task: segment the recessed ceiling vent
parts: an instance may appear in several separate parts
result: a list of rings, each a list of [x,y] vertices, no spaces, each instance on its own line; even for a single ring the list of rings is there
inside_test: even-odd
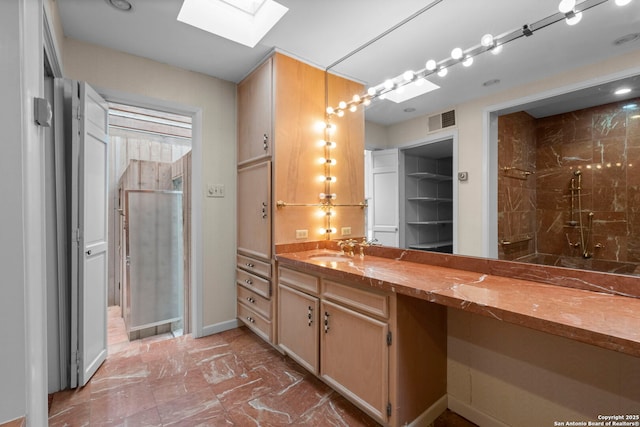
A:
[[[456,123],[455,118],[455,110],[451,110],[449,111],[434,115],[428,117],[428,131],[432,132],[440,130],[444,128],[455,126]]]

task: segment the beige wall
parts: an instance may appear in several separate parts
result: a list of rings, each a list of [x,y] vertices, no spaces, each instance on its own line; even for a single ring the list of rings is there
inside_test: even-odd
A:
[[[97,88],[133,94],[178,104],[202,109],[202,157],[193,161],[201,163],[203,188],[209,183],[224,183],[227,197],[221,198],[207,198],[203,194],[193,196],[201,198],[203,226],[202,232],[203,252],[199,261],[203,269],[203,300],[202,327],[206,328],[235,318],[235,288],[234,267],[235,263],[236,147],[236,84],[124,53],[66,38],[62,49],[65,77],[85,81]]]

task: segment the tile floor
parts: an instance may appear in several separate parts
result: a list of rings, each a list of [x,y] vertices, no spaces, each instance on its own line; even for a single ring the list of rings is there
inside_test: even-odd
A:
[[[377,426],[378,424],[349,402],[288,358],[280,354],[244,327],[195,340],[189,335],[174,338],[169,334],[128,342],[118,307],[109,307],[108,357],[106,361],[84,388],[55,393],[50,401],[49,426],[268,426],[294,425],[317,426]],[[435,425],[469,426],[473,424],[450,424],[443,415]]]

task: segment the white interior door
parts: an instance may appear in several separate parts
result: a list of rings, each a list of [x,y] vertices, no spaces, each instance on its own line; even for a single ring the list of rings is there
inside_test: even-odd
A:
[[[105,101],[89,86],[83,82],[73,82],[72,115],[72,229],[74,233],[72,253],[72,297],[71,336],[72,354],[71,387],[84,386],[105,360],[107,353],[107,232],[108,138],[107,119],[108,107]]]
[[[399,153],[398,149],[388,149],[386,150],[379,150],[371,152],[371,182],[373,202],[372,211],[372,230],[373,238],[377,239],[382,245],[395,247],[399,247],[399,181],[398,177],[399,161]]]

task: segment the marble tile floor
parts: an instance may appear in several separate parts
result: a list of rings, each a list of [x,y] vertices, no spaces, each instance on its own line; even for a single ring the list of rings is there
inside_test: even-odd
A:
[[[175,338],[169,334],[129,342],[120,315],[119,307],[109,307],[108,358],[86,386],[80,389],[63,391],[54,394],[50,402],[49,427],[66,426],[266,426],[300,425],[309,426],[378,426],[376,422],[290,359],[280,354],[245,327],[198,339],[186,335]],[[448,424],[444,413],[435,425],[471,426],[473,424]]]

